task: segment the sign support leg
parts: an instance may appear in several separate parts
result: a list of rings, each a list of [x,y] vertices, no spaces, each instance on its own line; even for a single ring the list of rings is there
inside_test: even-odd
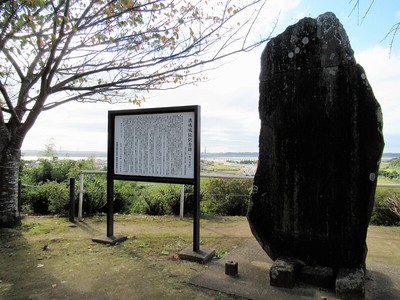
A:
[[[212,258],[215,254],[215,250],[210,248],[200,247],[200,213],[201,215],[200,206],[200,153],[201,155],[200,146],[200,127],[200,107],[198,107],[194,124],[194,130],[195,136],[194,145],[194,176],[193,180],[194,190],[194,197],[193,220],[193,243],[192,247],[185,248],[178,254],[181,259],[198,262],[201,263],[205,263]]]
[[[185,260],[197,262],[203,264],[207,262],[215,256],[215,250],[210,248],[200,247],[200,186],[200,176],[198,176],[195,181],[194,188],[194,197],[193,220],[193,245],[188,247],[184,249],[178,253],[180,259]]]
[[[114,187],[114,180],[109,178],[107,178],[107,233],[106,237],[102,236],[93,238],[92,241],[95,242],[114,245],[121,242],[125,241],[127,238],[126,236],[114,236],[114,226],[113,209]]]
[[[196,181],[194,185],[194,204],[193,225],[193,251],[196,252],[200,250],[200,183],[198,179],[196,179]]]
[[[184,195],[185,185],[181,185],[181,189],[180,202],[180,220],[183,220],[184,214]]]
[[[114,221],[113,214],[113,204],[114,184],[114,180],[112,179],[107,179],[107,237],[110,237],[114,235],[114,230],[113,225]]]

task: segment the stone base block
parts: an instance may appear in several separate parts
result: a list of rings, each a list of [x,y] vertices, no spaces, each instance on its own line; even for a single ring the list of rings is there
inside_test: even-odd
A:
[[[128,239],[127,238],[126,236],[116,235],[117,236],[112,235],[114,236],[100,236],[92,238],[92,241],[95,242],[106,244],[114,245],[118,243],[120,243]]]
[[[343,268],[338,270],[338,274],[336,280],[335,287],[337,296],[343,299],[363,299],[365,294],[365,273],[363,268],[351,269]]]
[[[303,266],[300,272],[299,279],[300,282],[314,286],[330,289],[334,289],[335,285],[335,273],[333,269],[329,267],[311,266]]]
[[[207,262],[212,259],[215,255],[215,250],[210,248],[202,247],[197,251],[193,251],[193,248],[194,247],[190,246],[178,253],[179,258],[183,260],[186,260],[196,262],[203,264]]]
[[[225,263],[225,274],[231,276],[237,276],[238,274],[238,262],[228,261],[230,262]]]
[[[284,258],[278,258],[273,264],[270,269],[270,285],[272,286],[288,288],[293,288],[296,282],[299,271],[302,265],[300,261]]]

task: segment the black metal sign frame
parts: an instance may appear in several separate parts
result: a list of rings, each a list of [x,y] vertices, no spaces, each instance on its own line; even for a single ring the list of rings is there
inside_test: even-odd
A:
[[[115,241],[113,226],[113,208],[114,180],[125,180],[151,182],[158,182],[194,185],[194,197],[195,205],[193,215],[193,251],[196,252],[200,250],[200,127],[200,106],[182,106],[178,107],[155,108],[147,109],[121,110],[108,111],[108,134],[107,169],[107,204],[108,208],[107,217],[107,238]],[[193,173],[189,176],[165,176],[151,175],[147,174],[143,175],[139,175],[134,172],[126,172],[122,174],[116,170],[115,158],[118,157],[115,150],[119,148],[116,145],[116,118],[120,117],[139,116],[157,116],[161,117],[169,115],[179,114],[181,113],[193,113],[193,129],[189,131],[194,134],[188,136],[193,157]]]

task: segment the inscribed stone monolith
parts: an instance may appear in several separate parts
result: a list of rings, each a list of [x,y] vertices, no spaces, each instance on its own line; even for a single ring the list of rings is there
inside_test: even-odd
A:
[[[253,233],[260,244],[272,259],[287,257],[298,259],[311,266],[326,266],[336,269],[362,267],[365,262],[367,229],[373,205],[379,164],[384,145],[382,131],[382,117],[381,110],[362,67],[356,63],[348,37],[343,27],[333,13],[326,13],[315,19],[304,18],[281,34],[270,40],[261,57],[259,112],[261,121],[261,128],[259,140],[259,161],[248,213],[248,220]]]

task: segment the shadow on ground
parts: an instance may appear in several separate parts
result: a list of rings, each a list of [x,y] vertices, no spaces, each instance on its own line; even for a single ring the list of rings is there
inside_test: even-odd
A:
[[[0,266],[0,299],[56,299],[61,298],[65,295],[69,299],[80,299],[85,296],[85,293],[75,289],[72,289],[68,286],[67,282],[53,276],[48,269],[48,264],[52,258],[48,242],[42,243],[38,242],[33,245],[26,240],[22,234],[22,230],[0,229]],[[64,269],[73,268],[66,260]],[[52,240],[50,244],[59,243],[61,240]]]
[[[229,217],[202,220],[201,231],[203,245],[217,249],[217,253],[229,253],[221,260],[215,259],[208,265],[202,265],[177,259],[177,253],[191,244],[192,238],[192,222],[188,219],[182,220],[172,217],[118,216],[115,223],[115,232],[128,236],[128,240],[118,245],[112,247],[92,242],[92,238],[106,231],[106,218],[94,218],[73,224],[62,218],[47,217],[29,217],[24,220],[21,230],[12,230],[0,229],[0,299],[197,299],[236,299],[240,297],[252,299],[319,299],[324,296],[335,300],[335,295],[330,291],[320,290],[305,286],[298,286],[292,290],[269,287],[268,271],[272,262],[252,236],[245,218]],[[373,228],[374,238],[370,238],[372,253],[375,260],[381,259],[382,263],[367,261],[367,299],[400,299],[400,270],[397,252],[400,238],[397,231],[387,228]],[[237,261],[239,265],[239,277],[232,277],[225,275],[224,265],[228,261]]]

